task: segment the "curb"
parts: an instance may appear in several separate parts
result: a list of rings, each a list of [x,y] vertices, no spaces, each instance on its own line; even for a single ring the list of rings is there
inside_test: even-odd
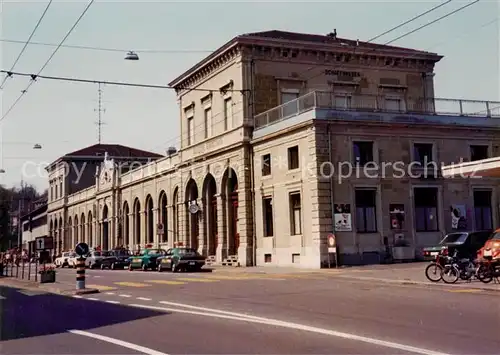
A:
[[[14,279],[0,278],[0,286],[14,287],[29,290],[39,290],[55,294],[64,295],[78,295],[93,294],[101,292],[97,289],[86,289],[82,290],[68,289],[64,289],[57,287],[36,283],[34,281],[30,281]]]
[[[399,280],[387,279],[364,277],[353,277],[349,275],[338,275],[337,277],[348,279],[358,280],[365,281],[375,281],[379,282],[396,284],[409,285],[417,285],[431,287],[447,287],[451,290],[457,290],[465,288],[460,285],[467,286],[467,284],[451,284],[435,283],[418,281],[410,280]],[[481,291],[485,291],[500,292],[500,286],[496,288],[480,287],[470,287],[470,289],[480,290]]]

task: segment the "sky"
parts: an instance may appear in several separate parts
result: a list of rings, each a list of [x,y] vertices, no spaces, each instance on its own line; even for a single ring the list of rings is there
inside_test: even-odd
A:
[[[326,34],[336,28],[340,38],[367,40],[441,3],[437,1],[347,1],[298,2],[294,1],[221,1],[217,2],[205,1],[95,1],[64,44],[119,49],[115,51],[99,51],[61,47],[43,71],[42,75],[165,85],[214,50],[238,34],[276,29],[305,33]],[[38,79],[14,108],[0,123],[0,167],[6,171],[0,175],[0,183],[7,186],[20,185],[21,180],[43,190],[48,184],[44,167],[64,154],[97,143],[98,85]],[[445,56],[435,69],[435,97],[500,101],[499,19],[500,9],[498,1],[482,0],[468,8],[401,39],[391,44],[436,52]],[[121,87],[103,85],[102,90],[103,121],[101,142],[122,144],[164,154],[169,145],[179,146],[179,112],[174,90]],[[25,43],[10,43],[2,40],[26,41],[49,1],[0,1],[0,68],[9,71]],[[89,2],[68,0],[53,2],[31,41],[59,44]],[[27,47],[14,69],[19,72],[37,73],[56,48],[32,44]],[[380,38],[376,42],[384,43],[471,2],[454,0],[437,10]],[[1,93],[2,117],[29,83],[29,78],[16,76],[7,80]],[[140,61],[125,61],[124,56],[128,50],[137,51]],[[40,144],[43,149],[33,150],[34,144]]]

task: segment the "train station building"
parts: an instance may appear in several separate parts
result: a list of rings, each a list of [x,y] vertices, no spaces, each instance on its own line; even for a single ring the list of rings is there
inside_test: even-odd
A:
[[[177,149],[169,148],[164,156],[117,145],[97,145],[66,155],[49,166],[50,189],[47,213],[49,233],[54,237],[59,251],[69,249],[80,241],[106,249],[126,245],[132,250],[151,244],[165,249],[178,243],[195,248],[217,264],[292,266],[314,268],[326,267],[329,259],[328,236],[334,233],[339,261],[343,264],[380,263],[395,244],[407,249],[406,258],[416,258],[421,247],[435,244],[445,233],[459,229],[486,229],[498,225],[498,178],[488,176],[478,179],[444,176],[442,166],[500,156],[500,103],[435,98],[434,92],[435,65],[443,58],[436,53],[343,39],[335,34],[315,35],[275,31],[238,35],[168,84],[176,90],[179,109],[181,144]],[[85,178],[76,179],[74,161],[89,162]]]

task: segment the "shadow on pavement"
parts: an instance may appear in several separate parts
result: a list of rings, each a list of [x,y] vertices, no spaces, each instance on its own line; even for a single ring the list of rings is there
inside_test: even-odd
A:
[[[167,314],[164,312],[159,312],[90,300],[81,299],[36,291],[25,290],[11,287],[0,286],[0,341],[3,341],[63,333],[72,329],[85,330],[127,322]]]

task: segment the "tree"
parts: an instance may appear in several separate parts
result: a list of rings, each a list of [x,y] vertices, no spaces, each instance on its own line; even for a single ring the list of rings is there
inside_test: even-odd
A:
[[[9,242],[12,238],[11,228],[10,223],[10,215],[12,198],[12,194],[11,190],[7,189],[0,185],[0,250],[4,250],[8,248]]]

